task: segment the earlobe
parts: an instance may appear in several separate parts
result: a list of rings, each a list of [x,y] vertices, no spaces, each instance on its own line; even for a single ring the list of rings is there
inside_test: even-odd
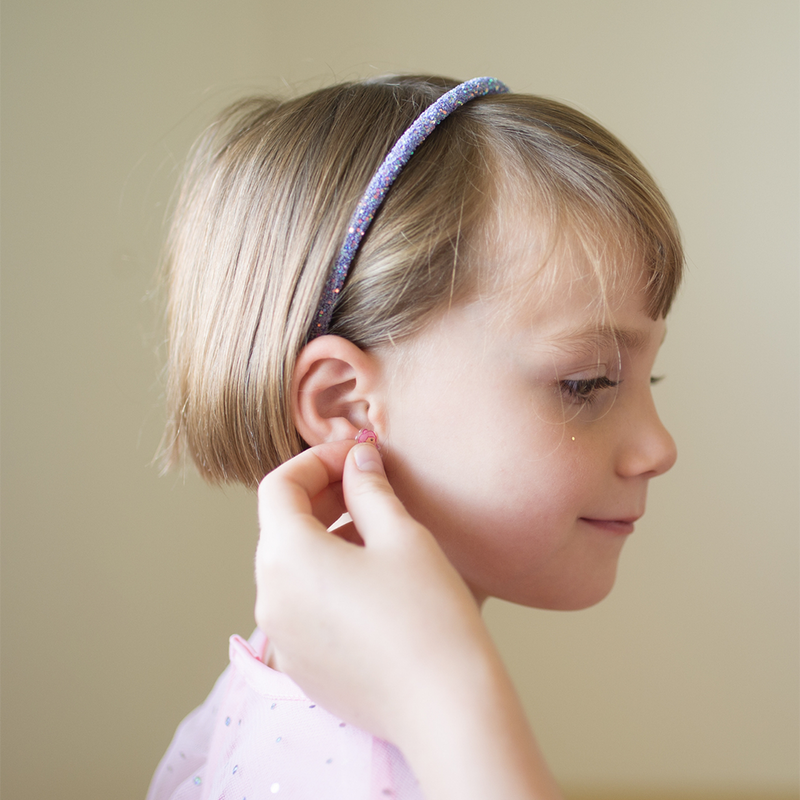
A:
[[[380,384],[378,363],[374,356],[365,352],[349,341],[340,337],[326,335],[313,340],[304,347],[297,359],[292,380],[292,408],[294,423],[300,435],[309,445],[354,438],[361,428],[382,429],[381,408],[378,393]]]

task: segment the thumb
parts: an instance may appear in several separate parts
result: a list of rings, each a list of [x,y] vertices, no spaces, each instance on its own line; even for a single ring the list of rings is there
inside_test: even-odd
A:
[[[359,533],[367,544],[378,541],[418,525],[408,513],[388,482],[380,454],[374,445],[364,443],[355,445],[347,455],[343,477],[343,488],[345,504]]]

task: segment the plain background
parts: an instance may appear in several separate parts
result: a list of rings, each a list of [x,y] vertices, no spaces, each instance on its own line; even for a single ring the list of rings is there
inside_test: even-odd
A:
[[[5,798],[141,798],[178,721],[203,698],[227,660],[227,636],[252,628],[252,559],[257,536],[254,498],[241,490],[209,490],[194,475],[161,477],[151,463],[160,436],[162,347],[156,269],[170,194],[189,144],[216,111],[246,92],[297,93],[343,79],[395,71],[423,71],[463,78],[494,74],[516,89],[566,99],[603,122],[639,154],[660,182],[681,223],[688,255],[688,274],[657,369],[668,377],[656,390],[660,409],[679,444],[679,466],[652,486],[649,513],[625,548],[616,592],[598,607],[579,613],[541,612],[490,602],[486,615],[555,771],[566,788],[656,796],[656,792],[797,796],[798,772],[798,4],[792,0],[497,0],[493,2],[267,0],[102,2],[5,0],[2,9],[2,458],[2,791]]]

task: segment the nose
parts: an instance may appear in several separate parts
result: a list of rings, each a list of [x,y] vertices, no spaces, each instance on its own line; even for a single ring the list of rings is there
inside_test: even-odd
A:
[[[674,465],[677,458],[677,450],[674,440],[659,417],[651,396],[648,391],[648,397],[636,413],[632,413],[626,421],[624,439],[618,452],[617,465],[617,473],[624,477],[644,476],[649,478],[658,476],[668,471]]]

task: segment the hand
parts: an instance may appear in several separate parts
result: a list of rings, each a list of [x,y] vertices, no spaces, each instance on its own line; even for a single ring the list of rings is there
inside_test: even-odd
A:
[[[458,669],[481,658],[486,647],[493,649],[473,597],[428,530],[409,516],[386,480],[379,453],[372,445],[340,442],[318,446],[299,455],[266,476],[259,489],[259,516],[261,532],[256,565],[257,588],[256,621],[274,646],[274,665],[292,677],[313,699],[337,715],[392,741],[401,740],[408,726],[416,728],[420,719],[410,695],[422,702],[450,685]],[[333,535],[326,529],[347,509],[354,523]]]
[[[388,484],[378,452],[372,445],[338,441],[310,449],[273,471],[259,486],[260,537],[256,563],[257,592],[256,621],[273,644],[275,665],[295,680],[309,696],[333,713],[399,746],[429,799],[502,797],[506,800],[556,799],[562,797],[539,751],[519,701],[480,616],[476,602],[427,529],[410,517]],[[327,529],[347,509],[354,525],[331,534]]]

